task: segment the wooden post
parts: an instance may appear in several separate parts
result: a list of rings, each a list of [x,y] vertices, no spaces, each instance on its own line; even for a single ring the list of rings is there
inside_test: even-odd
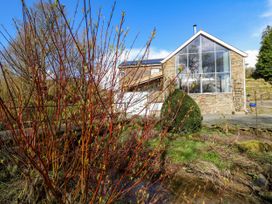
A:
[[[255,109],[256,115],[255,113],[256,119],[256,135],[258,135],[258,114],[257,101],[257,97],[256,90],[254,91],[255,99],[255,103],[256,105]]]

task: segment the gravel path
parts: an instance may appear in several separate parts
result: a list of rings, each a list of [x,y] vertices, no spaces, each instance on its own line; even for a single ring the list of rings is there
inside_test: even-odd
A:
[[[215,125],[224,123],[228,122],[228,123],[242,127],[250,127],[255,128],[256,126],[256,116],[252,114],[247,114],[249,115],[243,114],[239,114],[235,115],[204,115],[203,118],[203,124],[206,125],[210,126],[211,125]],[[272,115],[270,114],[259,114],[257,118],[257,122],[258,128],[272,128]]]

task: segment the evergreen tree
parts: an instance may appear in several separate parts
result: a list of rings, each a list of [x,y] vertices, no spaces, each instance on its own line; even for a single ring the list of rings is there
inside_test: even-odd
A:
[[[256,66],[255,74],[254,74],[256,78],[264,78],[265,80],[272,81],[272,28],[271,26],[267,26],[267,27],[264,31],[262,36],[261,47],[259,52],[258,59]]]

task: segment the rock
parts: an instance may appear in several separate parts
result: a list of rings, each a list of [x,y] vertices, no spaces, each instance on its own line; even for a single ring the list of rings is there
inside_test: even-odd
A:
[[[256,177],[258,178],[255,178],[253,184],[256,186],[261,188],[262,189],[266,189],[268,185],[268,181],[265,177],[264,175],[260,174]]]
[[[245,141],[236,143],[236,144],[238,148],[241,152],[246,152],[259,153],[268,152],[272,151],[272,144],[265,142],[263,142],[255,140],[247,140],[249,141]]]
[[[212,176],[220,175],[220,171],[213,163],[205,161],[199,161],[194,164],[194,171],[200,173],[200,174],[209,175],[214,175]]]

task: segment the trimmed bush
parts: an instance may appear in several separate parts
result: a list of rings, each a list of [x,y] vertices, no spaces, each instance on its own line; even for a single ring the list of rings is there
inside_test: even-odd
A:
[[[172,93],[171,93],[165,101],[162,108],[161,112],[162,126],[163,128],[167,128],[169,132],[174,133],[180,133],[187,134],[192,133],[198,131],[201,127],[202,118],[200,109],[195,101],[187,94],[182,91],[177,89]]]

